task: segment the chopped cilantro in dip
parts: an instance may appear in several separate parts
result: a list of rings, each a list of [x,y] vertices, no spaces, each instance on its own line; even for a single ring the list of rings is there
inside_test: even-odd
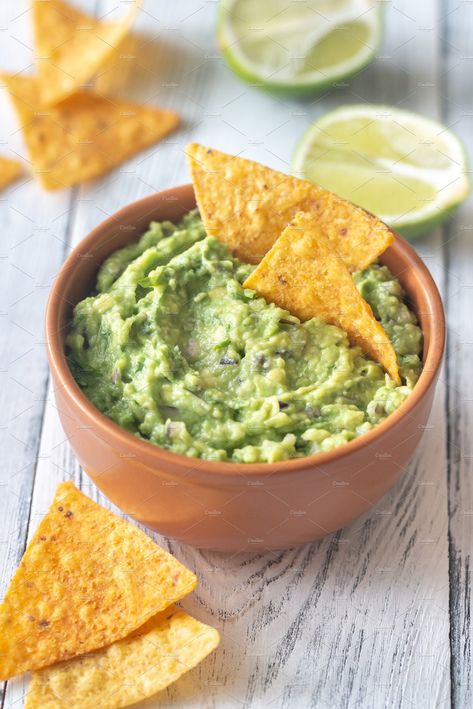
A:
[[[421,371],[422,334],[415,316],[404,300],[402,288],[386,267],[377,264],[353,275],[357,288],[381,321],[397,352],[403,384],[399,387],[357,347],[351,347],[344,332],[316,318],[303,323],[284,310],[263,300],[241,285],[254,267],[232,258],[226,246],[212,237],[207,237],[197,212],[191,212],[176,226],[168,222],[152,224],[139,241],[113,253],[102,266],[97,277],[97,292],[76,305],[67,340],[68,360],[74,376],[87,397],[108,417],[134,434],[173,452],[209,460],[241,462],[275,462],[332,449],[365,433],[393,412],[407,398]]]

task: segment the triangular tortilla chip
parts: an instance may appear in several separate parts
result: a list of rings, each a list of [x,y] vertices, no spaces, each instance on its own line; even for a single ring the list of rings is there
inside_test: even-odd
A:
[[[353,344],[357,344],[374,360],[380,363],[396,383],[400,383],[396,354],[382,326],[375,318],[370,307],[360,295],[342,258],[334,252],[332,243],[325,235],[320,224],[315,221],[312,214],[298,213],[291,224],[285,229],[274,245],[243,285],[247,288],[254,289],[267,300],[275,303],[304,321],[317,317],[344,330]]]
[[[134,2],[124,17],[116,22],[104,23],[70,6],[61,0],[33,0],[33,17],[40,90],[39,95],[40,102],[44,105],[53,105],[63,100],[85,85],[116,49],[129,30],[139,7],[139,3]]]
[[[180,609],[172,607],[150,619],[142,628],[130,636],[96,652],[45,669],[33,674],[29,692],[26,698],[25,709],[40,709],[63,706],[72,709],[113,709],[126,706],[143,700],[168,686],[199,663],[219,645],[219,631],[198,621]]]
[[[31,160],[33,169],[46,189],[58,189],[76,184],[102,175],[146,147],[160,140],[179,125],[179,116],[174,112],[135,104],[116,99],[100,97],[91,92],[78,92],[57,106],[46,109],[39,108],[38,85],[35,78],[3,75],[21,123],[26,144]]]
[[[22,172],[23,168],[20,162],[3,157],[0,156],[0,191],[6,187],[11,183],[17,179]]]
[[[260,164],[196,144],[190,144],[186,149],[197,202],[207,233],[223,241],[238,258],[249,263],[259,263],[281,233],[298,211],[309,212],[320,225],[343,259],[350,271],[366,268],[393,242],[393,235],[389,228],[372,215],[314,184],[273,170]]]
[[[192,591],[196,583],[196,577],[173,557],[153,542],[144,532],[96,504],[76,489],[72,483],[62,483],[58,488],[52,505],[29,545],[0,607],[0,679],[43,667],[107,645],[126,636],[154,615]]]

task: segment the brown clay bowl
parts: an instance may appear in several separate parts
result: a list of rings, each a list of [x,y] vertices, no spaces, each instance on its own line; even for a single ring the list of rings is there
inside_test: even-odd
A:
[[[131,435],[100,413],[83,394],[70,373],[64,351],[65,332],[73,306],[92,290],[99,266],[111,252],[138,238],[146,229],[151,220],[177,220],[195,206],[193,188],[186,185],[155,194],[129,205],[97,226],[72,252],[61,269],[51,291],[46,314],[46,334],[48,354],[60,419],[78,459],[96,485],[120,508],[151,529],[198,547],[229,551],[284,549],[324,536],[344,526],[373,506],[407,469],[408,464],[421,438],[429,415],[444,348],[445,324],[441,299],[429,271],[411,246],[399,236],[381,259],[401,281],[419,318],[424,334],[424,369],[412,393],[400,408],[374,429],[361,437],[333,451],[275,464],[244,464],[209,462],[175,454]]]

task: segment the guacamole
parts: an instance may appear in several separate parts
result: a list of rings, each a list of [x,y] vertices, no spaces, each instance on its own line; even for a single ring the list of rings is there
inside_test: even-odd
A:
[[[386,267],[376,264],[353,275],[357,287],[389,335],[398,357],[403,385],[397,387],[380,366],[348,342],[345,332],[316,318],[304,323],[275,305],[269,303],[241,285],[254,268],[233,258],[224,244],[206,235],[198,212],[191,212],[177,225],[168,222],[153,223],[139,241],[113,253],[102,266],[97,276],[97,292],[76,305],[67,339],[68,359],[73,375],[88,398],[108,417],[135,435],[177,453],[209,460],[246,463],[282,461],[332,449],[365,433],[393,412],[407,398],[421,371],[422,334],[415,316],[404,301],[403,289]]]

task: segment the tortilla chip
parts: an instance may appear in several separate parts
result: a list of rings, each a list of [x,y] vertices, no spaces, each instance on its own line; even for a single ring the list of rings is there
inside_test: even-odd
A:
[[[72,483],[64,483],[58,486],[53,503],[30,543],[0,607],[0,678],[5,679],[29,670],[37,669],[107,645],[126,636],[153,616],[192,591],[196,584],[196,577],[173,557],[153,542],[144,532],[96,504],[76,489]]]
[[[129,31],[139,8],[139,2],[134,2],[124,17],[116,22],[104,23],[70,6],[61,0],[33,0],[33,16],[37,64],[39,75],[39,96],[41,104],[51,106],[63,100],[85,85],[115,50]]]
[[[0,190],[4,189],[10,184],[17,179],[22,172],[23,168],[20,162],[3,157],[0,156]]]
[[[219,645],[218,631],[198,621],[180,609],[172,607],[152,618],[141,628],[130,636],[96,652],[45,669],[33,674],[29,692],[26,698],[25,709],[45,709],[62,706],[72,709],[113,709],[130,705],[149,697],[168,686],[199,663]]]
[[[312,214],[298,213],[293,221],[283,232],[272,248],[244,284],[245,288],[253,289],[267,300],[275,303],[304,321],[317,317],[344,330],[352,343],[359,345],[372,359],[380,363],[396,383],[400,383],[396,354],[382,326],[375,318],[369,305],[362,299],[342,258],[333,251],[333,244],[325,235],[320,224],[316,222]]]
[[[186,149],[197,202],[207,233],[223,241],[238,258],[249,263],[259,263],[287,225],[299,211],[309,212],[314,217],[345,262],[350,271],[367,268],[392,242],[394,237],[389,228],[373,215],[310,182],[280,173],[257,163],[196,144],[190,144]]]
[[[150,67],[144,66],[143,59],[150,43],[148,38],[143,39],[143,36],[139,36],[134,33],[126,36],[120,44],[118,49],[114,50],[98,71],[94,80],[94,93],[101,95],[115,96],[125,94],[134,83],[142,78],[145,72],[156,73],[156,64]],[[135,60],[139,54],[139,63]],[[158,59],[163,61],[162,56]]]
[[[146,147],[160,140],[179,125],[179,116],[174,112],[98,96],[91,92],[78,92],[57,106],[47,109],[40,109],[38,83],[34,78],[17,76],[4,76],[22,127],[33,169],[46,189],[60,189],[100,176]]]

